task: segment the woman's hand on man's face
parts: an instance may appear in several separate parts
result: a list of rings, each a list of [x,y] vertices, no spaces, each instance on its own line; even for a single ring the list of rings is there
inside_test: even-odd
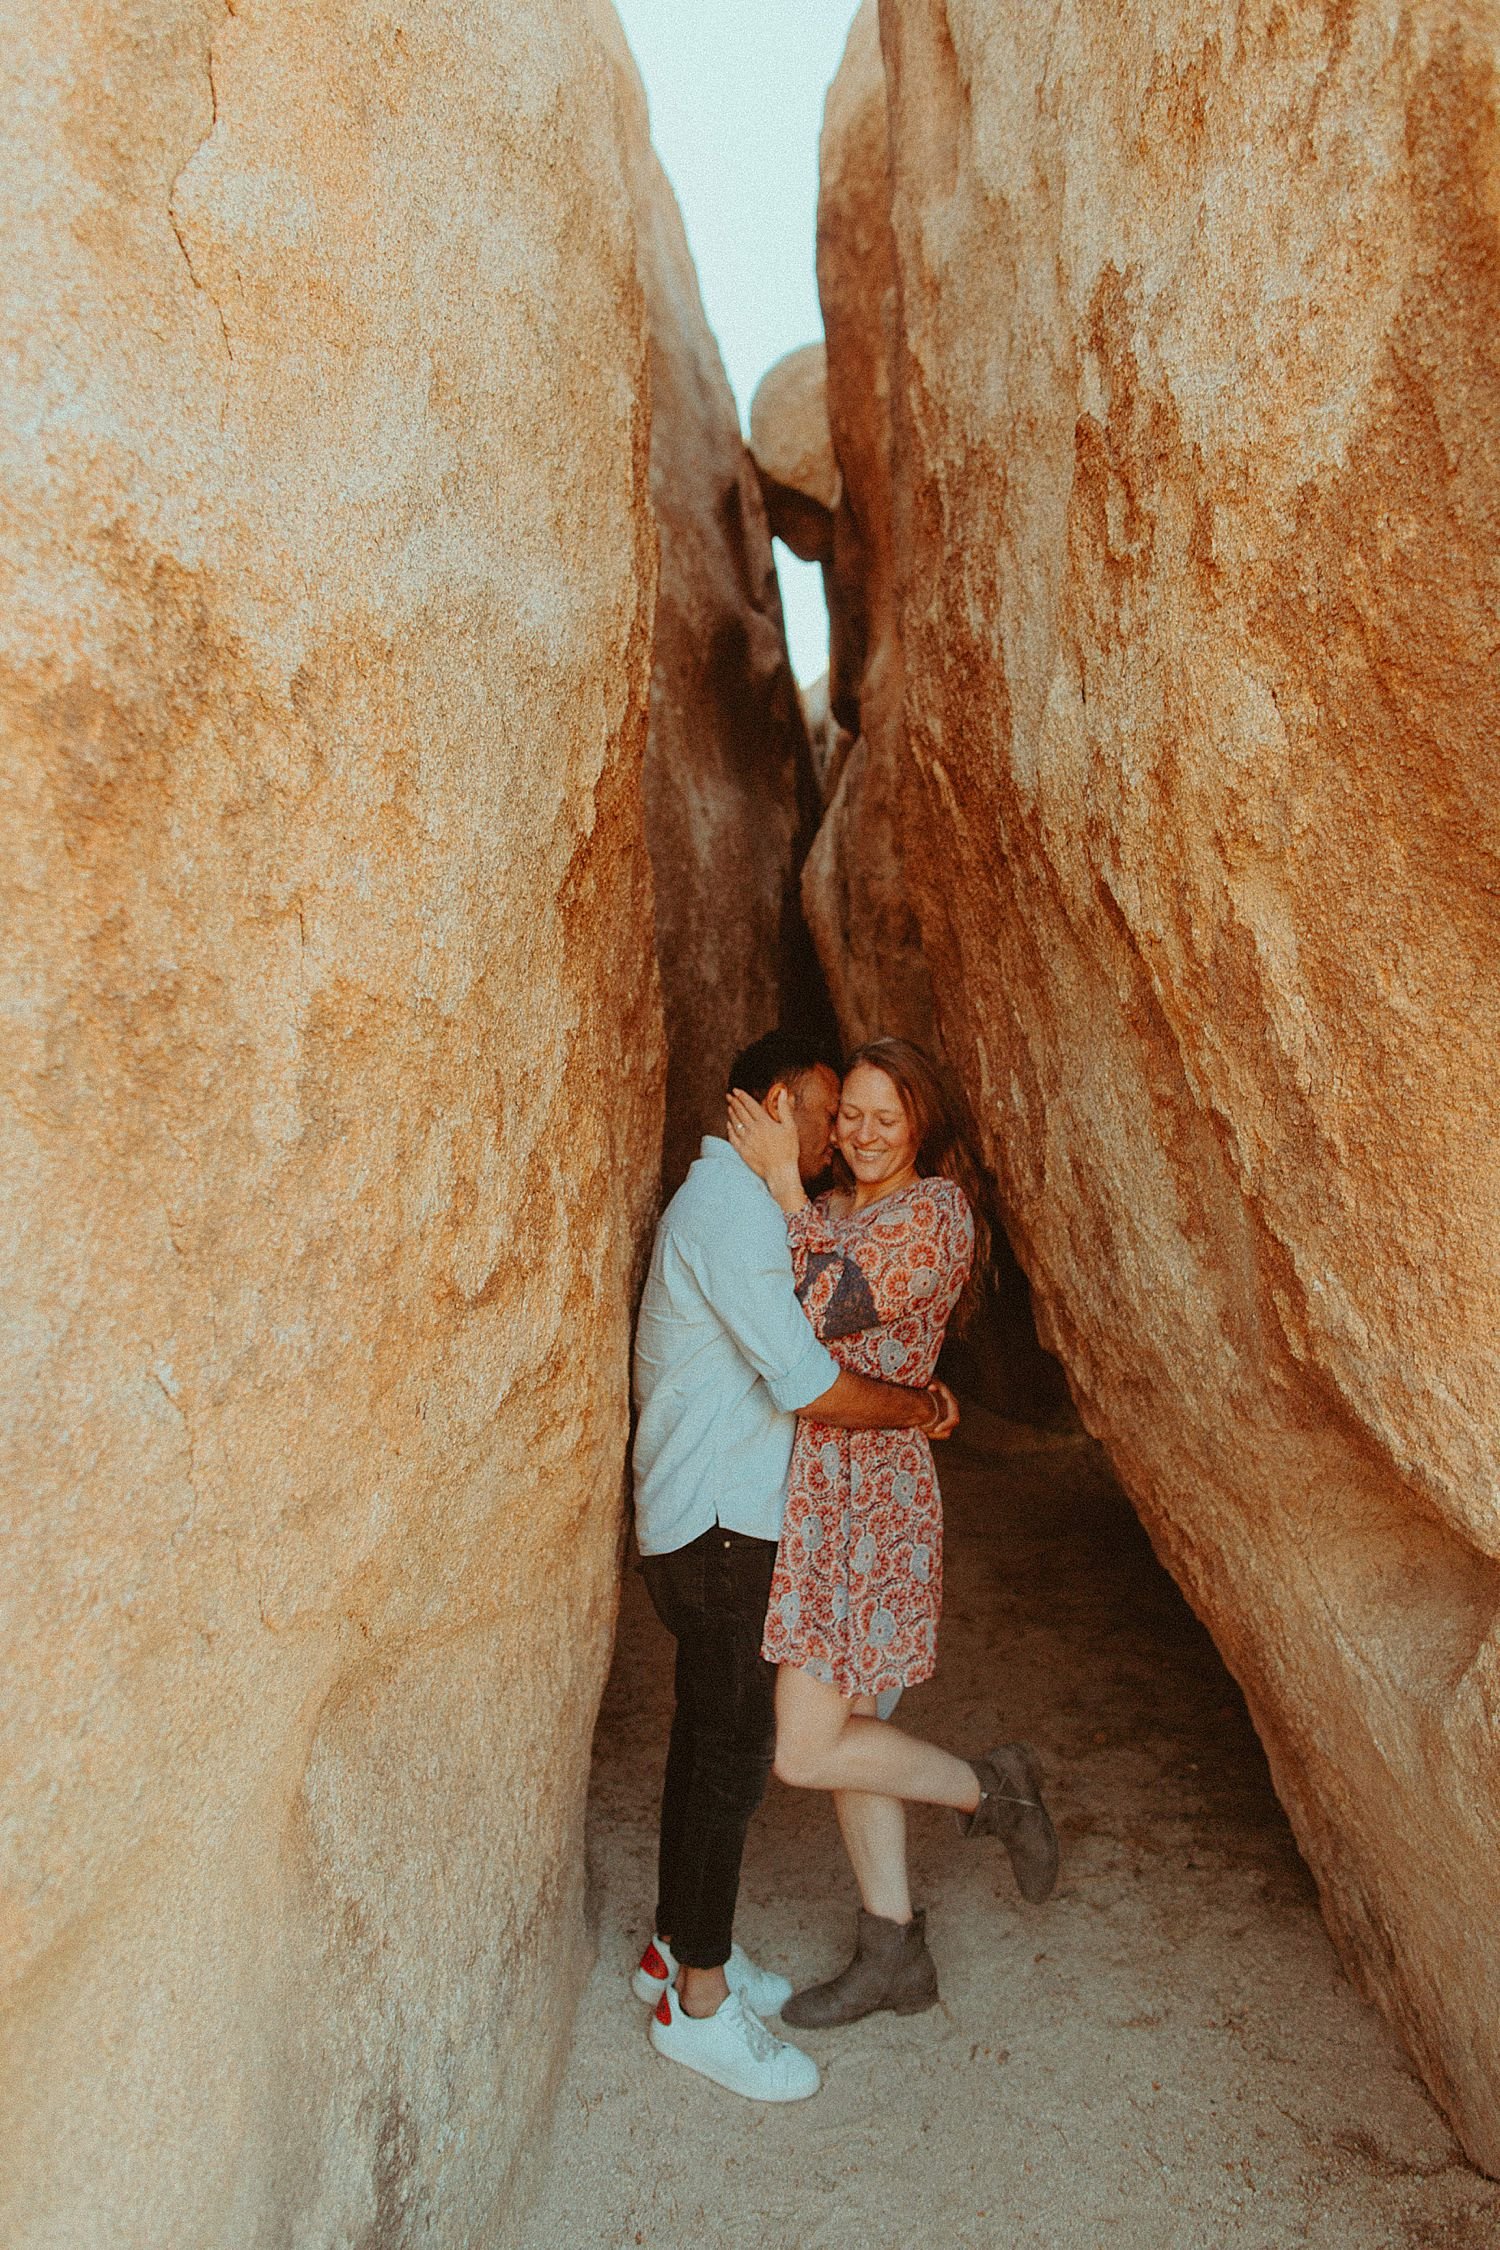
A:
[[[798,1172],[799,1136],[789,1094],[783,1086],[772,1087],[769,1108],[737,1089],[728,1096],[728,1140],[745,1162],[762,1180],[769,1181],[775,1173]]]

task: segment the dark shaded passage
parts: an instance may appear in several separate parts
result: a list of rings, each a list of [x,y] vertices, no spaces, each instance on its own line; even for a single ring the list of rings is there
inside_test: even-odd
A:
[[[1024,1908],[997,1858],[962,1847],[941,1815],[913,1814],[914,1865],[943,1982],[942,2009],[805,2038],[826,2072],[823,2093],[795,2110],[759,2110],[657,2061],[626,1983],[652,1897],[655,1800],[666,1739],[668,1648],[632,1571],[596,1746],[589,1854],[599,1953],[558,2106],[551,2173],[517,2250],[746,2250],[1289,2250],[1493,2250],[1500,2241],[1500,2188],[1470,2170],[1380,2018],[1355,1995],[1332,1952],[1241,1701],[1089,1440],[1007,1424],[975,1407],[941,1462],[950,1540],[939,1677],[907,1700],[911,1724],[961,1748],[1024,1733],[1044,1750],[1067,1857],[1060,1894],[1044,1908]],[[773,1787],[752,1836],[739,1933],[757,1954],[801,1980],[836,1963],[851,1927],[854,1896],[827,1804]]]

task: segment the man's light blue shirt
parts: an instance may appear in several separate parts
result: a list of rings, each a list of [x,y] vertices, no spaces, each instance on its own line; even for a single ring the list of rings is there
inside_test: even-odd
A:
[[[700,1154],[659,1222],[636,1336],[634,1379],[639,1418],[633,1458],[638,1543],[642,1554],[675,1553],[715,1525],[772,1541],[780,1537],[797,1412],[832,1386],[840,1369],[814,1333],[796,1297],[785,1220],[769,1191],[723,1138],[706,1136]]]

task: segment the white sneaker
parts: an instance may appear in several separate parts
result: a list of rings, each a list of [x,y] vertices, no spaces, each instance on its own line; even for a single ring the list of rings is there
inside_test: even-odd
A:
[[[732,1990],[713,2016],[697,2019],[684,2014],[673,1986],[665,1986],[650,2020],[649,2036],[656,2053],[686,2065],[728,2090],[762,2102],[786,2103],[807,2098],[817,2091],[821,2080],[817,2065],[805,2052],[773,2035],[738,1993]]]
[[[778,2015],[792,1995],[794,1987],[788,1979],[759,1967],[736,1942],[725,1965],[725,1977],[731,1992],[736,1992],[762,2018]],[[679,1965],[669,1946],[660,1937],[652,1937],[631,1979],[633,1993],[642,2003],[654,2006],[665,1988],[674,1981]]]

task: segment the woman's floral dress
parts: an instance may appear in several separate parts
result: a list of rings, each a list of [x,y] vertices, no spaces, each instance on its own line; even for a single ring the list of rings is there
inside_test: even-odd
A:
[[[763,1655],[777,1665],[796,1665],[850,1697],[914,1685],[934,1671],[942,1582],[941,1505],[928,1441],[918,1431],[847,1431],[802,1418],[790,1470],[787,1506],[765,1628]],[[975,1237],[969,1204],[957,1183],[934,1175],[843,1218],[834,1217],[826,1195],[787,1221],[797,1290],[816,1332],[843,1368],[913,1387],[931,1381],[946,1326],[969,1274]]]

